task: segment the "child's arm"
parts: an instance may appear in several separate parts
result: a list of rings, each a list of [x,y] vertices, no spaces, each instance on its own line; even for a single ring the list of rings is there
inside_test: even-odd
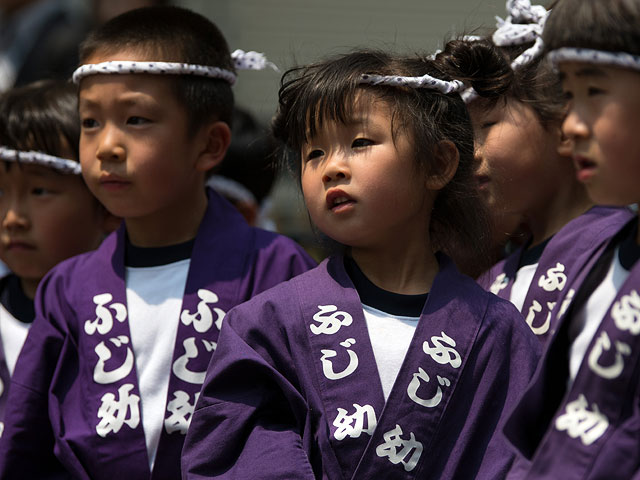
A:
[[[240,333],[235,327],[245,325],[247,309],[234,309],[228,313],[219,338],[218,346],[211,363],[184,445],[182,461],[183,478],[192,479],[210,478],[295,479],[316,479],[303,442],[302,431],[305,427],[308,408],[305,400],[287,377],[276,368],[287,356],[287,340],[271,318],[260,318],[262,326],[276,331],[263,336],[258,328]]]

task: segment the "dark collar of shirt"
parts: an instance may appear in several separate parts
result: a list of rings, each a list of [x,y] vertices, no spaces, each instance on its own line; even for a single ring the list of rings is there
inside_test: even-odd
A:
[[[345,256],[344,259],[345,268],[357,291],[363,304],[391,315],[413,317],[419,317],[421,313],[428,296],[428,293],[416,295],[405,295],[387,291],[378,287],[369,280],[360,269],[356,263],[351,257]]]

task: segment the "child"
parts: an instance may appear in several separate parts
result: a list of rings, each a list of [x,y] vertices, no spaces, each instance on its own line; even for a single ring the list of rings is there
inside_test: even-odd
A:
[[[473,280],[458,273],[448,255],[433,250],[447,250],[452,256],[482,240],[484,224],[472,178],[472,132],[465,106],[456,91],[461,82],[448,82],[430,60],[396,58],[383,52],[356,52],[288,72],[283,79],[273,132],[290,148],[310,216],[321,231],[346,247],[346,255],[333,255],[315,269],[258,296],[230,312],[221,333],[220,345],[209,369],[184,448],[183,469],[187,478],[496,478],[509,467],[514,456],[496,430],[505,412],[524,388],[538,358],[539,345],[512,305],[482,290]]]
[[[447,65],[451,74],[472,85],[468,104],[476,138],[477,178],[488,205],[495,212],[519,215],[530,238],[523,245],[480,277],[480,282],[486,289],[512,302],[522,313],[531,329],[543,343],[555,328],[550,321],[553,310],[568,290],[566,286],[593,252],[604,243],[633,215],[626,208],[594,207],[583,185],[576,177],[573,165],[567,157],[570,153],[570,141],[561,135],[561,125],[565,104],[559,80],[542,56],[540,34],[548,12],[541,6],[531,6],[528,2],[508,0],[509,17],[501,22],[491,38],[477,41],[451,41],[437,59]]]
[[[108,238],[96,252],[65,261],[43,280],[37,300],[35,325],[17,364],[22,368],[12,384],[5,433],[0,453],[0,477],[43,478],[65,472],[74,478],[112,479],[126,473],[126,478],[180,478],[179,458],[183,440],[226,311],[262,291],[309,268],[313,262],[297,245],[282,236],[251,228],[230,204],[204,186],[206,172],[222,160],[230,140],[228,122],[234,105],[230,84],[235,77],[227,44],[217,27],[202,16],[177,7],[153,7],[128,12],[96,29],[82,45],[79,57],[86,64],[77,71],[81,127],[80,152],[83,175],[90,189],[112,213],[125,219],[120,229]]]
[[[69,82],[42,81],[10,90],[0,97],[0,218],[0,258],[12,271],[0,279],[0,421],[3,417],[10,377],[13,373],[18,355],[35,316],[33,299],[39,282],[52,267],[66,258],[98,247],[104,235],[111,229],[112,219],[89,191],[80,175],[78,156],[79,127],[76,88]]]
[[[569,287],[576,290],[574,300],[565,315],[556,320],[556,329],[534,378],[504,429],[511,441],[531,464],[528,471],[515,473],[512,478],[613,479],[640,478],[640,430],[638,376],[640,298],[638,294],[640,279],[638,220],[633,218],[606,244],[598,250]],[[577,176],[595,203],[623,206],[640,201],[640,139],[638,135],[640,104],[640,3],[636,0],[561,0],[553,10],[545,27],[544,38],[552,61],[559,71],[564,91],[569,103],[563,130],[571,140]]]

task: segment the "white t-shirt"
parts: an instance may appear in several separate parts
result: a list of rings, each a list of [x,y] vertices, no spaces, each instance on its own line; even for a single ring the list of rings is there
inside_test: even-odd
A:
[[[534,263],[536,264],[525,265],[518,270],[512,288],[510,295],[510,301],[516,306],[519,311],[522,311],[522,308],[537,268],[539,263]]]
[[[387,400],[403,363],[420,317],[395,316],[363,304],[363,310],[382,386],[385,401]]]
[[[182,303],[190,261],[187,259],[164,265],[151,267],[126,267],[126,291],[131,341],[134,354],[141,398],[141,415],[150,467],[152,471],[164,421],[171,366],[172,354],[174,350]]]
[[[11,377],[14,371],[18,356],[26,339],[31,323],[27,323],[19,321],[0,304],[0,333],[2,341],[2,346],[4,350],[6,363]]]

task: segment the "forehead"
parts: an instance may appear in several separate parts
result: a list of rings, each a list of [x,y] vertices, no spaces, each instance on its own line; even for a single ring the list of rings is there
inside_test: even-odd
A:
[[[360,90],[351,98],[346,99],[341,109],[327,102],[323,102],[316,105],[307,112],[306,121],[306,138],[312,138],[325,130],[346,127],[363,127],[374,123],[378,124],[382,123],[391,124],[392,109],[388,102],[369,92]]]
[[[579,62],[560,62],[557,67],[559,76],[562,81],[595,78],[600,78],[605,79],[610,78],[615,75],[615,70],[621,70],[615,67],[610,67],[603,65],[593,63]]]
[[[118,92],[125,95],[127,92],[158,97],[163,101],[172,98],[176,101],[174,92],[171,86],[171,75],[135,74],[118,74],[101,74],[89,75],[81,80],[79,86],[79,97],[81,101],[91,97],[92,91],[103,90],[99,87],[109,87],[113,93]],[[138,49],[132,48],[113,52],[109,51],[98,50],[86,59],[85,64],[95,64],[113,61],[151,61],[158,60],[157,55]],[[102,95],[98,92],[98,98]]]
[[[31,178],[36,179],[59,180],[66,178],[73,178],[79,176],[70,174],[66,175],[59,172],[54,169],[39,165],[19,163],[12,161],[1,161],[3,166],[0,169],[0,174],[9,175],[15,178]]]

